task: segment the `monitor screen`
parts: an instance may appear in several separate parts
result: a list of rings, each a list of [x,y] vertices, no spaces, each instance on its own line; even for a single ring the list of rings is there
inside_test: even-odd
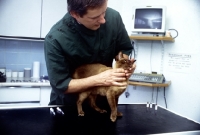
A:
[[[132,30],[134,32],[148,32],[157,33],[161,33],[165,31],[165,8],[161,7],[155,7],[157,8],[151,7],[135,7],[133,13],[134,11],[134,17],[132,27],[133,27]]]
[[[161,29],[162,27],[162,9],[136,9],[135,24],[135,29],[145,28],[148,29]]]

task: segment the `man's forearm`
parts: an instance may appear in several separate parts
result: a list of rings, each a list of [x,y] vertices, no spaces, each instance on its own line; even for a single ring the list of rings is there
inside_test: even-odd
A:
[[[95,76],[91,76],[91,77],[79,79],[72,79],[69,84],[68,87],[68,88],[65,93],[73,93],[80,92],[84,91],[89,88],[92,87],[100,85],[98,81],[95,80]]]

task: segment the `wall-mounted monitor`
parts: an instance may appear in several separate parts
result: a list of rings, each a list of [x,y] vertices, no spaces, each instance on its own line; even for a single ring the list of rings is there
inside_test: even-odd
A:
[[[164,6],[135,6],[137,7],[133,7],[133,13],[131,29],[132,33],[159,33],[157,34],[163,33],[165,32],[166,14],[166,7]]]

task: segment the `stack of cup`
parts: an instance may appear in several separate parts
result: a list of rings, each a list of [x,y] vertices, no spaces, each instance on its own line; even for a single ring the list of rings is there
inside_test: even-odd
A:
[[[17,78],[18,76],[18,72],[17,71],[13,71],[12,74],[12,78]]]
[[[12,70],[10,69],[6,69],[6,76],[7,78],[12,76]]]
[[[24,76],[24,72],[18,72],[18,76],[19,78],[23,78]]]
[[[26,78],[30,78],[31,76],[31,68],[24,68],[24,77]]]

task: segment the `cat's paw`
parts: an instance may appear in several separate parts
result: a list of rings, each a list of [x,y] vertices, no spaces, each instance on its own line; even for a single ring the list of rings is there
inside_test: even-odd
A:
[[[117,112],[117,116],[123,116],[123,113],[119,112]]]
[[[101,110],[98,112],[103,113],[107,113],[107,111],[105,110]]]
[[[110,118],[112,122],[115,122],[117,118],[117,116],[115,115],[111,115]]]
[[[84,116],[84,112],[82,111],[80,112],[79,112],[78,116]]]

